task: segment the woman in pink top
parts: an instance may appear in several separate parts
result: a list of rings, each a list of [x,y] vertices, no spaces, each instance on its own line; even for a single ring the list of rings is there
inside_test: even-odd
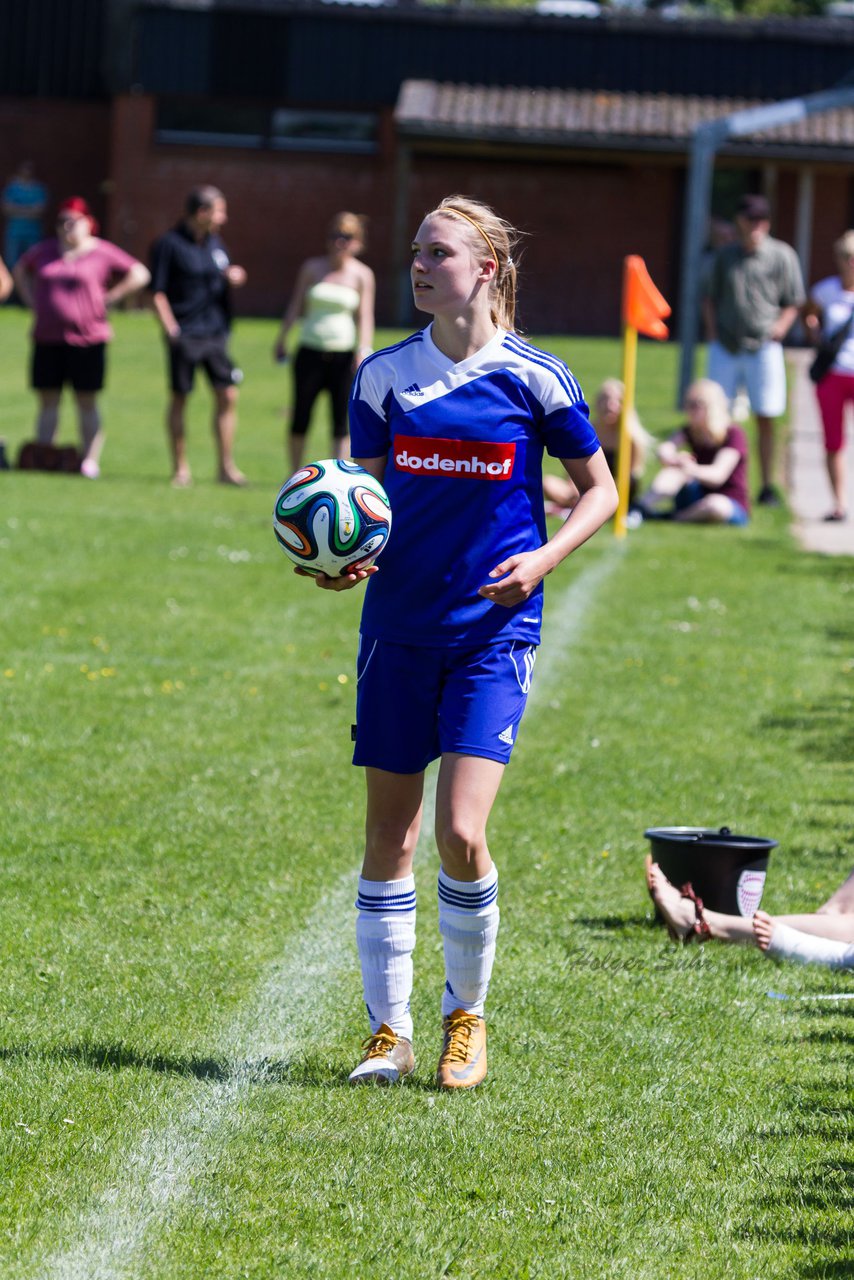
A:
[[[148,285],[150,276],[144,265],[113,244],[96,236],[97,225],[84,199],[75,196],[62,204],[57,215],[56,237],[32,246],[15,265],[13,274],[20,298],[34,313],[31,383],[39,398],[37,438],[40,443],[52,443],[57,432],[62,388],[68,382],[73,391],[77,405],[83,456],[81,474],[97,479],[103,438],[97,396],[104,384],[106,345],[112,336],[106,309]]]

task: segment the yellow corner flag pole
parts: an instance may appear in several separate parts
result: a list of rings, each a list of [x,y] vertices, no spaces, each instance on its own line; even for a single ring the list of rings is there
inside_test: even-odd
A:
[[[629,255],[624,260],[622,305],[623,345],[622,377],[624,390],[620,422],[617,473],[618,505],[614,520],[614,533],[617,538],[625,537],[631,473],[631,435],[629,426],[634,410],[636,378],[638,332],[657,339],[667,339],[669,330],[662,320],[671,314],[671,308],[652,281],[643,259],[636,255]]]
[[[626,537],[626,525],[631,477],[631,439],[629,429],[630,414],[634,407],[635,399],[638,329],[626,323],[623,330],[622,378],[624,389],[619,425],[619,437],[617,471],[618,504],[614,519],[614,531],[616,538]]]

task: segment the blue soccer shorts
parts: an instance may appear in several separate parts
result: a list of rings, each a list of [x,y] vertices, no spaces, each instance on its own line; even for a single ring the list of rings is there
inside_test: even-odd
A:
[[[479,647],[445,649],[397,644],[361,636],[357,662],[357,698],[353,764],[406,774],[422,772],[431,761],[448,752],[487,758],[504,764],[508,763],[529,694],[537,647],[521,641],[507,641]]]

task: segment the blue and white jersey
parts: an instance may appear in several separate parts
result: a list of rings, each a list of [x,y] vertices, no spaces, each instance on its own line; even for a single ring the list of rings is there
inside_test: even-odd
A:
[[[472,645],[510,639],[539,643],[542,609],[542,583],[527,601],[509,609],[477,595],[492,569],[509,556],[536,549],[547,540],[541,482],[543,450],[558,458],[587,458],[600,448],[579,385],[563,362],[503,329],[476,354],[456,365],[435,346],[430,327],[366,359],[358,370],[350,402],[351,447],[354,458],[387,458],[384,480],[393,513],[392,534],[366,589],[361,634],[405,644],[431,646]]]

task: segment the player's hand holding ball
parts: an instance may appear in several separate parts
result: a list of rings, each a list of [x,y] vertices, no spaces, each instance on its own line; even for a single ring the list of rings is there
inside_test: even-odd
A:
[[[324,573],[313,574],[296,566],[293,572],[298,576],[313,577],[316,585],[322,589],[336,591],[341,591],[350,589],[377,571],[376,566],[372,565],[365,568],[356,570],[345,575],[331,577]]]

